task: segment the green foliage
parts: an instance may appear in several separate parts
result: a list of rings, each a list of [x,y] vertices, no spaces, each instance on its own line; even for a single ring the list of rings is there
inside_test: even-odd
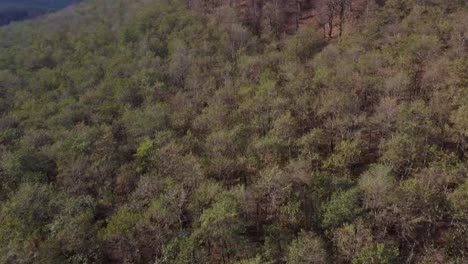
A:
[[[140,159],[144,159],[148,157],[153,146],[153,142],[151,139],[147,138],[141,144],[138,148],[136,153],[136,157]]]
[[[192,263],[194,262],[193,256],[191,251],[194,249],[194,244],[192,239],[182,234],[182,235],[178,236],[171,240],[168,244],[164,246],[162,257],[158,259],[158,263],[162,263],[166,264],[173,263],[179,264]]]
[[[244,247],[246,242],[243,239],[241,235],[244,231],[244,225],[240,218],[239,209],[239,196],[243,193],[240,191],[222,192],[216,202],[209,208],[204,210],[199,219],[197,227],[192,235],[198,246],[204,247],[209,252],[213,250],[217,250],[221,252],[223,258],[230,259],[235,258]],[[210,259],[213,257],[208,255],[205,258]]]
[[[95,231],[93,226],[94,216],[94,203],[90,197],[83,197],[73,198],[54,190],[51,186],[36,184],[22,184],[14,195],[9,198],[1,207],[0,219],[2,223],[0,230],[0,261],[5,263],[14,262],[20,263],[65,261],[82,256],[86,256],[94,250],[94,241],[89,239]]]
[[[299,141],[299,145],[301,146],[303,154],[304,155],[311,158],[313,160],[321,161],[321,154],[323,153],[323,149],[326,148],[327,141],[325,140],[327,139],[324,131],[320,129],[313,129],[313,130],[301,137]]]
[[[350,223],[360,214],[362,210],[359,204],[361,192],[355,188],[347,191],[341,191],[333,194],[332,199],[326,204],[324,208],[322,225],[327,228],[338,227],[345,223]]]
[[[14,177],[20,182],[40,182],[45,183],[49,182],[53,180],[57,173],[57,168],[54,160],[49,157],[40,151],[28,147],[24,147],[5,157],[3,166],[8,174],[12,175]]]
[[[370,246],[363,249],[356,258],[353,259],[353,264],[362,264],[366,263],[377,264],[388,264],[399,263],[399,252],[397,247],[380,244],[375,244]]]
[[[320,238],[318,238],[314,233],[302,231],[299,235],[297,239],[294,240],[288,248],[287,263],[295,264],[299,264],[312,263],[312,264],[319,263],[327,263],[327,257],[326,252],[324,249],[324,245]]]
[[[234,0],[229,6],[223,1],[95,0],[33,21],[0,28],[0,234],[0,263],[325,263],[361,263],[466,262],[467,243],[466,209],[468,61],[466,53],[467,11],[465,1],[419,0],[358,1],[345,11],[343,36],[326,39],[322,34],[327,31],[327,16],[338,29],[339,6],[351,1],[301,1],[300,6],[287,1],[255,1],[255,7]],[[330,8],[337,8],[331,17]]]
[[[211,205],[222,191],[222,186],[216,182],[208,181],[202,183],[194,192],[192,198],[190,202],[190,207],[192,211],[196,214],[202,213],[203,209]]]
[[[266,262],[284,258],[287,253],[288,247],[294,238],[294,234],[288,229],[278,224],[274,224],[265,227],[265,241],[262,249],[263,253],[263,257]]]
[[[305,61],[312,58],[324,45],[324,40],[319,32],[315,29],[311,27],[305,27],[299,29],[297,33],[291,38],[287,41],[285,52],[287,56],[291,57],[291,59]]]
[[[260,257],[256,257],[254,258],[243,260],[236,262],[236,264],[258,264],[262,263]]]
[[[372,235],[372,231],[368,228],[360,221],[355,224],[347,224],[333,231],[333,241],[336,248],[338,252],[338,257],[344,261],[355,258],[362,250],[371,244],[373,239]]]
[[[370,209],[374,209],[381,208],[385,206],[390,193],[394,187],[395,181],[391,174],[391,169],[384,165],[379,164],[371,167],[368,171],[361,176],[359,180],[359,187],[364,193],[364,203],[366,207]]]
[[[460,219],[465,219],[468,215],[468,182],[465,182],[465,183],[458,187],[455,191],[450,194],[449,194],[448,198],[456,213],[454,214]]]
[[[359,160],[358,159],[361,152],[358,141],[354,140],[346,140],[340,142],[335,151],[324,163],[324,167],[333,171],[346,175],[350,173],[350,167]]]
[[[403,105],[400,111],[397,121],[397,131],[395,135],[382,146],[384,151],[382,159],[387,163],[395,170],[399,172],[410,173],[412,169],[426,165],[430,160],[434,147],[428,143],[435,135],[437,131],[432,122],[430,116],[430,111],[424,102],[416,101],[412,103]]]
[[[135,226],[137,222],[142,216],[138,213],[126,208],[122,208],[114,215],[110,218],[108,223],[105,229],[99,234],[102,239],[111,239],[120,236],[128,236],[132,234],[132,231]]]

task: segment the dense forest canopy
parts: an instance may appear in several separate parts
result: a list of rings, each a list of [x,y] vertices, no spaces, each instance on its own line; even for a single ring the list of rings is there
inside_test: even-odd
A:
[[[468,263],[468,6],[465,0],[368,0],[266,1],[246,7],[244,1],[213,1],[127,0],[91,0],[40,19],[0,27],[0,263],[354,263]],[[317,23],[305,23],[287,9],[295,4],[309,7]]]

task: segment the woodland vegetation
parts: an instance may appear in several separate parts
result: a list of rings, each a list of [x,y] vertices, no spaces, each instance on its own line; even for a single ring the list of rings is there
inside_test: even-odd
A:
[[[265,1],[264,14],[254,26],[239,10],[216,1],[202,1],[204,8],[194,9],[184,0],[92,0],[38,20],[0,27],[0,263],[228,263],[247,264],[270,263],[351,263],[355,264],[430,263],[468,263],[468,6],[465,0],[389,0],[371,6],[361,17],[343,20],[344,30],[330,38],[318,26],[300,26],[294,34],[285,34],[267,11],[276,1]]]

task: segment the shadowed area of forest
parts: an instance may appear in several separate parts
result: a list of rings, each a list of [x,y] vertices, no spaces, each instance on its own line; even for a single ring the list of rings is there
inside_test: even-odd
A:
[[[0,0],[0,26],[8,24],[12,22],[24,20],[36,17],[51,12],[61,9],[69,5],[79,2],[79,0]]]

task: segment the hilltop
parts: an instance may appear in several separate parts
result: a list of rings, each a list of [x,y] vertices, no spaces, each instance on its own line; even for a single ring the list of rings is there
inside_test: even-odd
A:
[[[65,7],[72,4],[79,2],[79,0],[0,0],[0,26],[8,24],[14,21],[18,21],[28,19],[42,15]]]

